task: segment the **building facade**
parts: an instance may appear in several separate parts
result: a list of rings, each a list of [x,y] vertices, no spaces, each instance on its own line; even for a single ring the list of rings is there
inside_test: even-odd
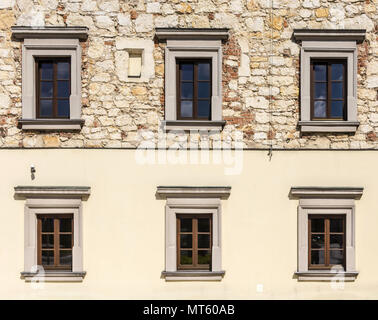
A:
[[[378,255],[378,206],[375,195],[378,191],[376,164],[378,160],[378,1],[272,0],[158,0],[0,0],[0,153],[1,169],[0,278],[0,298],[33,299],[354,299],[378,298],[378,276],[374,270]]]

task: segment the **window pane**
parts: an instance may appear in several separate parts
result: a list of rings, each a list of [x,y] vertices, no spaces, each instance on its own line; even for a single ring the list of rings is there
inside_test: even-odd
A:
[[[60,227],[59,231],[62,232],[72,232],[72,219],[70,218],[61,218],[60,221]]]
[[[331,234],[330,237],[330,248],[333,249],[333,248],[338,249],[342,249],[343,247],[343,240],[344,236],[341,234]]]
[[[198,98],[210,98],[211,94],[210,93],[210,82],[198,82]]]
[[[58,237],[60,237],[60,244],[59,242],[60,248],[72,248],[72,235],[70,234],[62,234]]]
[[[203,117],[210,118],[210,101],[208,100],[201,100],[203,101],[198,101],[198,117]]]
[[[343,64],[332,64],[331,67],[331,79],[334,80],[343,80]]]
[[[53,105],[52,100],[40,100],[40,116],[43,117],[47,117],[52,116],[53,112]]]
[[[70,109],[69,100],[67,99],[63,100],[58,100],[58,114],[56,114],[60,117],[66,117],[68,118],[70,113]]]
[[[193,104],[192,101],[181,101],[181,117],[192,117]]]
[[[343,108],[344,102],[342,101],[332,101],[331,104],[331,117],[336,118],[342,118],[343,116]]]
[[[59,261],[60,265],[72,265],[72,250],[60,250],[59,255],[60,253],[60,256]]]
[[[314,98],[317,99],[325,99],[327,98],[326,87],[326,83],[315,83],[315,94]]]
[[[62,98],[69,97],[70,94],[69,81],[57,81],[57,87],[58,91],[57,96]]]
[[[53,248],[54,246],[54,235],[52,234],[43,234],[42,237],[42,248]]]
[[[324,219],[316,218],[315,219],[311,219],[311,232],[324,232]]]
[[[183,232],[192,232],[192,219],[190,218],[181,218],[180,221],[180,231]]]
[[[208,234],[198,234],[198,248],[210,248],[210,235]]]
[[[343,264],[343,250],[330,250],[330,264]]]
[[[184,99],[192,99],[193,97],[193,83],[187,83],[183,82],[185,83],[181,83],[181,98]]]
[[[41,79],[44,80],[52,80],[53,78],[53,64],[51,63],[46,62],[42,62],[40,63],[41,75]]]
[[[198,253],[198,264],[210,264],[211,262],[211,251],[209,250],[199,250]]]
[[[54,251],[50,250],[49,251],[45,250],[42,250],[42,265],[54,265]]]
[[[44,98],[48,97],[52,97],[53,95],[53,82],[40,82],[40,97]]]
[[[199,218],[198,221],[198,232],[209,232],[210,230],[210,219],[206,218]]]
[[[324,235],[314,234],[311,237],[311,248],[315,249],[316,248],[324,248]]]
[[[193,81],[193,64],[186,64],[182,63],[180,64],[181,74],[181,80],[189,80]]]
[[[61,79],[69,79],[69,73],[70,63],[68,62],[58,62],[57,65],[57,79],[63,80]]]
[[[343,232],[343,219],[330,219],[330,232]]]
[[[314,64],[314,68],[315,78],[316,81],[326,81],[326,65],[322,64]]]
[[[342,99],[343,97],[343,83],[341,82],[332,82],[331,84],[332,94],[331,98],[334,99]]]
[[[210,80],[210,63],[198,63],[198,80]]]
[[[41,218],[42,226],[42,232],[54,232],[54,222],[53,218]]]
[[[183,248],[192,248],[192,234],[181,234],[180,237],[180,247]]]
[[[314,104],[314,117],[319,118],[325,118],[326,116],[326,102],[324,101],[315,101]]]
[[[193,264],[192,255],[192,251],[190,250],[181,250],[180,253],[180,264],[183,265],[189,265]]]
[[[325,263],[324,260],[324,250],[311,250],[311,264],[314,265],[321,265]]]

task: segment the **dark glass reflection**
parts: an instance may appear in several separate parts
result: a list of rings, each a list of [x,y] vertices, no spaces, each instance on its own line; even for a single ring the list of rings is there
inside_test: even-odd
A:
[[[52,116],[53,112],[53,104],[52,100],[40,100],[40,116],[43,117],[48,117]]]
[[[45,98],[54,96],[53,95],[53,82],[41,82],[40,85],[40,97]]]
[[[330,250],[330,264],[332,265],[339,264],[343,264],[343,250]]]
[[[68,218],[62,218],[59,220],[60,226],[59,232],[72,232],[72,219]]]
[[[210,63],[198,63],[198,80],[210,80]]]
[[[64,266],[72,265],[72,250],[60,250],[59,252],[60,256],[59,261],[61,265],[66,265]]]
[[[69,100],[67,99],[63,100],[58,100],[58,117],[69,117],[70,109],[70,107]]]
[[[311,253],[311,264],[314,265],[321,265],[325,263],[324,260],[324,250],[312,250]]]
[[[198,248],[209,248],[210,246],[210,235],[208,234],[198,234]]]
[[[326,83],[315,83],[315,99],[326,99],[327,95],[326,87]]]
[[[181,218],[180,221],[180,231],[183,232],[192,232],[192,219],[188,218]]]
[[[52,250],[42,250],[42,265],[54,265],[54,255]]]
[[[343,80],[343,64],[332,64],[331,67],[331,80]]]
[[[343,247],[343,238],[344,238],[342,234],[331,234],[330,237],[330,248],[333,249],[342,249]]]
[[[210,219],[206,218],[199,218],[198,221],[198,232],[210,232]]]
[[[192,234],[181,234],[180,237],[180,244],[181,248],[192,248]]]
[[[70,94],[69,81],[58,81],[57,84],[57,96],[62,98],[67,97],[69,97]]]
[[[54,230],[54,219],[52,218],[43,218],[41,219],[42,225],[42,232],[53,232]]]
[[[343,97],[343,83],[341,82],[333,82],[331,83],[332,95],[331,99],[342,99]]]
[[[42,248],[53,248],[54,246],[54,235],[52,234],[42,234]]]
[[[198,264],[210,264],[211,262],[211,251],[209,250],[199,250],[198,253]]]
[[[70,64],[67,62],[58,62],[57,65],[57,79],[62,80],[68,80],[69,78],[69,70]]]
[[[330,232],[343,232],[343,220],[341,219],[330,219]]]
[[[210,98],[210,83],[208,82],[198,82],[198,98]]]
[[[208,100],[199,100],[198,103],[198,117],[205,118],[210,118],[210,101]]]
[[[184,99],[192,99],[193,97],[193,83],[188,83],[185,82],[181,83],[181,98]]]
[[[324,232],[324,219],[311,219],[311,232]]]
[[[332,101],[331,104],[331,117],[334,118],[342,118],[343,116],[343,108],[344,102],[342,101]]]
[[[72,235],[70,234],[62,234],[58,237],[60,237],[60,248],[72,248]]]
[[[181,65],[180,63],[181,73],[181,80],[186,80],[193,81],[193,64],[186,64],[182,63]]]
[[[326,69],[327,71],[326,65],[322,64],[316,64],[314,65],[315,79],[317,81],[326,81]]]
[[[53,64],[51,63],[46,62],[42,62],[40,63],[41,75],[41,79],[44,80],[52,80],[53,78]]]
[[[189,265],[193,264],[192,255],[192,251],[190,250],[181,250],[180,253],[180,263],[181,265],[185,265],[185,264]]]
[[[315,248],[313,249],[320,248],[324,248],[324,235],[322,234],[313,234],[311,237],[311,248]]]

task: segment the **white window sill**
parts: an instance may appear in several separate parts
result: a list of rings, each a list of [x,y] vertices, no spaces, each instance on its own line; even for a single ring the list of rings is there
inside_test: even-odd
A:
[[[85,120],[79,119],[18,119],[18,128],[25,130],[81,130]]]
[[[197,120],[167,120],[162,122],[163,128],[165,131],[172,130],[206,130],[208,131],[213,130],[217,130],[221,131],[225,125],[226,121],[219,121]]]
[[[359,127],[359,122],[353,121],[317,121],[313,120],[315,121],[299,121],[298,126],[299,124],[301,132],[356,132],[358,125]]]
[[[86,272],[80,272],[58,271],[51,271],[49,272],[47,271],[43,273],[23,272],[21,272],[21,278],[25,280],[25,282],[82,282],[86,274]]]
[[[167,281],[221,281],[225,273],[225,271],[175,271],[170,272],[164,271],[162,273],[162,277]]]
[[[351,281],[355,281],[359,273],[360,272],[354,271],[348,271],[336,272],[329,270],[320,270],[316,271],[312,270],[311,271],[297,272],[295,272],[295,274],[298,278],[299,281],[346,281],[350,282]]]

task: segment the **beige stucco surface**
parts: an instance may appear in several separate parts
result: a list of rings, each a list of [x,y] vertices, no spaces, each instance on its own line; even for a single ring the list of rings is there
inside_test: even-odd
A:
[[[266,151],[244,151],[241,174],[225,175],[224,164],[137,164],[134,150],[1,150],[0,155],[0,222],[0,299],[34,299],[38,298],[87,299],[307,299],[378,299],[378,274],[376,270],[378,262],[378,172],[376,168],[378,152],[370,151],[275,151],[270,162]],[[91,196],[83,204],[83,235],[84,265],[87,275],[82,283],[45,283],[39,288],[20,279],[20,273],[23,269],[24,249],[24,200],[15,200],[13,188],[17,185],[71,185],[90,186],[92,190]],[[365,188],[361,200],[356,201],[356,266],[360,273],[355,282],[345,284],[344,289],[334,290],[329,282],[298,282],[293,275],[297,265],[297,200],[289,200],[288,195],[291,186],[356,186]],[[160,277],[164,267],[164,200],[155,200],[155,194],[157,185],[200,186],[219,186],[230,185],[232,189],[230,199],[222,201],[222,263],[226,274],[222,282],[166,282]],[[31,181],[30,172],[31,163],[36,166],[36,178]],[[259,283],[263,285],[263,292],[257,292],[256,287]]]

